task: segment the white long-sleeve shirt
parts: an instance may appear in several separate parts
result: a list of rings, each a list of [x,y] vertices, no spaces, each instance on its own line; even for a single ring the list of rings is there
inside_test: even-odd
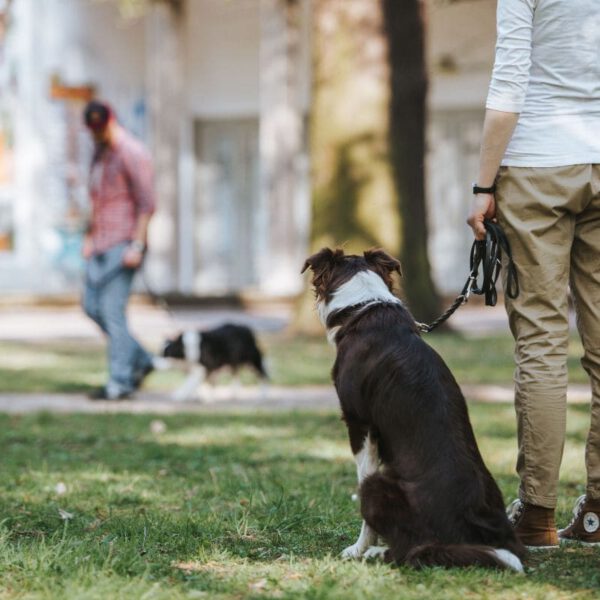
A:
[[[497,0],[497,34],[496,57],[486,107],[499,111],[520,113],[518,123],[501,164],[509,166],[544,167],[600,163],[600,0]]]

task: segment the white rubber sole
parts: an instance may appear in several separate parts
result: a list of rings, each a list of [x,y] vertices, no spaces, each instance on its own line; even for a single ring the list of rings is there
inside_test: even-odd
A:
[[[535,552],[540,551],[555,550],[560,548],[560,543],[559,545],[541,546],[529,546],[525,545],[525,548],[529,551]]]
[[[593,547],[600,546],[600,542],[586,542],[582,540],[569,539],[565,538],[559,538],[559,540],[560,544],[569,545],[576,545]]]

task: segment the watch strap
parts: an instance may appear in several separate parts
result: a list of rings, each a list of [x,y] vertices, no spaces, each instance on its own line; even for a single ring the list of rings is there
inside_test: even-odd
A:
[[[496,185],[495,182],[492,186],[488,187],[482,187],[475,183],[474,182],[472,188],[473,194],[478,194],[482,193],[491,194],[495,193],[496,189]]]

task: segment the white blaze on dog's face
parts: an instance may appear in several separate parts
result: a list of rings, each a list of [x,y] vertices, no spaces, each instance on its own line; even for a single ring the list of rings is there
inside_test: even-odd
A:
[[[379,302],[400,303],[399,299],[392,293],[393,286],[392,273],[395,271],[400,274],[400,263],[382,250],[371,250],[364,252],[363,256],[351,255],[344,255],[343,251],[326,248],[308,258],[302,272],[311,267],[314,276],[312,281],[317,299],[317,307],[321,321],[326,327],[328,317],[334,313],[351,306]]]

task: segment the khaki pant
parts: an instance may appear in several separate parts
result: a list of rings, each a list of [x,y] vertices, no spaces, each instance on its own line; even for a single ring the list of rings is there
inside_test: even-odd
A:
[[[600,165],[577,165],[568,167],[546,168],[503,167],[500,171],[496,196],[498,219],[508,238],[518,270],[520,294],[515,301],[505,297],[511,330],[516,341],[515,400],[518,428],[518,454],[517,469],[521,482],[519,494],[522,501],[551,508],[556,506],[558,477],[565,436],[568,338],[568,284],[575,302],[578,327],[584,348],[583,366],[590,376],[592,387],[591,425],[586,447],[587,493],[590,498],[600,498]]]

